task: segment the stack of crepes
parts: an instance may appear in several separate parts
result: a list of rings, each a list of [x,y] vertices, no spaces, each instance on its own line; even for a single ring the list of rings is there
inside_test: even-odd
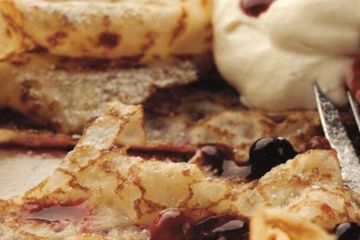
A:
[[[170,86],[186,84],[197,80],[198,66],[194,63],[197,56],[210,52],[212,39],[211,18],[211,0],[205,0],[154,0],[114,0],[86,0],[57,1],[43,0],[1,0],[0,5],[0,85],[0,107],[10,107],[27,115],[41,123],[46,123],[64,132],[80,132],[88,120],[98,116],[107,101],[116,100],[130,104],[141,103],[157,89]]]

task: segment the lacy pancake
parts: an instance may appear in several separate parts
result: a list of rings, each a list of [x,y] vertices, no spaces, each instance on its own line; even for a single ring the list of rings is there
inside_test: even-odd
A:
[[[210,233],[216,237],[227,236],[235,231],[239,239],[246,239],[249,233],[252,240],[311,239],[316,240],[335,239],[325,231],[331,231],[339,224],[345,222],[359,222],[359,196],[350,190],[343,184],[340,167],[334,150],[313,150],[289,160],[285,163],[274,167],[257,180],[246,179],[240,176],[225,179],[214,174],[201,159],[201,154],[197,154],[188,162],[174,162],[130,156],[126,153],[126,148],[119,148],[114,145],[118,137],[135,128],[130,123],[141,114],[141,108],[136,106],[126,106],[119,104],[111,104],[103,116],[99,118],[88,128],[73,151],[69,153],[52,175],[23,195],[13,200],[0,202],[2,220],[0,224],[0,236],[4,239],[128,239],[134,240],[147,239],[202,239]],[[248,227],[248,219],[250,219],[250,234]],[[274,208],[264,210],[263,206]]]

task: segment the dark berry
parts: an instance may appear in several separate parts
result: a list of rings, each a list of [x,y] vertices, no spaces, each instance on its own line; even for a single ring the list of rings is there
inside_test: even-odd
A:
[[[311,138],[309,142],[306,143],[299,148],[299,152],[301,152],[302,153],[312,149],[322,149],[326,150],[331,149],[330,143],[329,142],[325,137],[321,136],[315,136]]]
[[[241,0],[240,2],[240,6],[243,11],[248,15],[252,16],[253,17],[257,17],[267,10],[273,2],[275,0]]]
[[[339,240],[360,240],[360,227],[358,224],[354,223],[343,223],[339,225],[338,225],[335,232]]]
[[[262,138],[258,140],[251,146],[249,154],[249,162],[251,166],[251,173],[249,176],[250,179],[259,179],[274,167],[280,164],[284,163],[288,160],[294,158],[297,154],[290,142],[289,142],[283,138],[278,137],[276,138]]]
[[[210,144],[206,145],[201,145],[200,148],[202,159],[202,164],[210,168],[210,172],[217,176],[225,178],[238,177],[244,177],[248,174],[247,167],[237,165],[233,151],[233,149],[225,145],[215,144]]]
[[[241,220],[235,217],[227,215],[222,215],[220,216],[216,216],[210,217],[204,220],[197,223],[191,230],[188,235],[187,240],[247,240],[249,233],[249,227],[247,221]]]
[[[159,215],[155,220],[150,229],[151,240],[186,240],[186,235],[189,230],[193,224],[192,218],[182,211],[178,209],[169,209],[162,211]]]

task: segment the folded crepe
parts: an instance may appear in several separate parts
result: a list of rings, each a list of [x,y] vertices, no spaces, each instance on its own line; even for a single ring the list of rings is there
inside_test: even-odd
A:
[[[12,55],[38,47],[47,49],[51,54],[72,57],[116,58],[139,57],[145,62],[155,58],[162,58],[172,55],[198,54],[209,50],[211,45],[211,0],[155,0],[117,0],[113,1],[105,0],[89,0],[85,1],[79,0],[62,1],[32,0],[3,0],[0,4],[0,37],[2,44],[0,48],[0,60]]]
[[[258,210],[251,220],[251,231],[250,240],[290,240],[294,239],[299,240],[336,240],[335,236],[332,236],[325,231],[319,226],[305,219],[297,217],[296,215],[292,214],[281,209],[273,208],[266,208]]]
[[[139,104],[143,102],[157,90],[168,87],[187,84],[197,80],[197,69],[192,60],[168,59],[164,62],[150,63],[145,66],[128,66],[129,62],[125,63],[119,60],[74,59],[54,56],[44,52],[25,53],[12,57],[5,61],[0,61],[0,108],[7,107],[22,113],[38,123],[51,126],[58,131],[69,133],[81,133],[84,126],[100,114],[108,101],[117,100],[127,104]]]

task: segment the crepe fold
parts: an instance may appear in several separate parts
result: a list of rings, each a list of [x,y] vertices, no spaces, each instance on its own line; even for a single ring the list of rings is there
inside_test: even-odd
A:
[[[0,47],[0,60],[12,55],[38,47],[47,49],[51,54],[71,57],[118,58],[138,57],[144,62],[154,59],[175,55],[198,54],[209,50],[211,43],[211,0],[113,0],[90,0],[84,1],[78,0],[58,1],[36,0],[1,0],[0,5],[0,38],[2,43]]]
[[[251,235],[250,240],[289,240],[293,239],[302,240],[335,240],[336,238],[328,233],[318,225],[315,224],[305,219],[300,218],[293,214],[276,208],[266,208],[260,209],[254,215],[251,220]]]
[[[58,131],[69,133],[81,132],[88,122],[100,115],[107,102],[116,100],[126,104],[139,104],[143,102],[159,89],[187,84],[197,80],[197,69],[192,60],[167,58],[165,62],[155,61],[144,66],[129,66],[129,62],[125,63],[120,60],[104,60],[84,58],[72,58],[55,56],[44,52],[33,52],[16,55],[0,62],[0,108],[11,108],[29,117],[37,123],[51,126]]]

